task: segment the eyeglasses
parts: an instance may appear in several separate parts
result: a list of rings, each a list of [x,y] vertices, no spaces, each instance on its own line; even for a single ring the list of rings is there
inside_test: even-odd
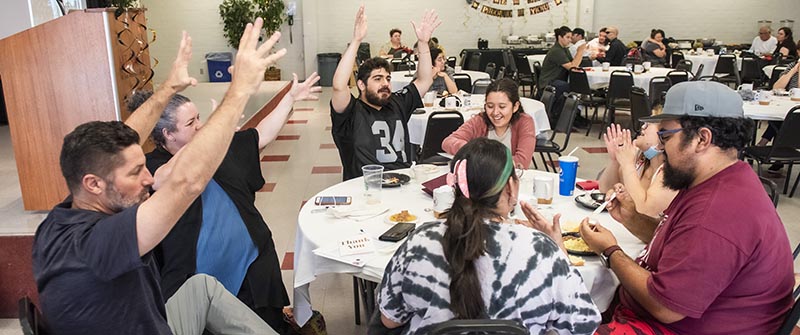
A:
[[[665,135],[670,135],[674,134],[683,130],[685,128],[678,128],[676,129],[665,130],[659,131],[657,133],[661,145],[665,145],[666,141],[672,136],[666,136],[665,138]]]

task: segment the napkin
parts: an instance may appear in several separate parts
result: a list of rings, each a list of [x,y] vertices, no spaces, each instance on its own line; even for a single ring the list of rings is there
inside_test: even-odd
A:
[[[579,189],[586,190],[586,191],[591,190],[599,189],[599,185],[598,181],[592,180],[585,180],[587,181],[577,182],[576,184]]]
[[[340,219],[349,218],[357,221],[361,221],[369,219],[389,211],[389,207],[380,205],[376,206],[342,206],[328,209],[327,214]]]

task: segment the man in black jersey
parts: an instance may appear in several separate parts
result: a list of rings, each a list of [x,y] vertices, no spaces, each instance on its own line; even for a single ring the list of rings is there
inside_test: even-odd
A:
[[[440,23],[437,14],[432,10],[425,13],[419,26],[412,22],[418,40],[419,50],[418,79],[398,92],[392,93],[390,89],[391,66],[385,59],[378,57],[369,59],[359,66],[357,84],[359,91],[358,99],[352,95],[348,82],[356,57],[358,47],[367,33],[367,18],[362,4],[355,19],[353,38],[334,73],[331,106],[332,134],[342,160],[344,181],[363,175],[360,167],[370,164],[379,164],[390,170],[409,167],[414,156],[408,137],[407,123],[413,111],[418,107],[422,107],[421,92],[427,92],[432,82],[432,64],[429,56],[430,50],[428,44],[433,32]]]

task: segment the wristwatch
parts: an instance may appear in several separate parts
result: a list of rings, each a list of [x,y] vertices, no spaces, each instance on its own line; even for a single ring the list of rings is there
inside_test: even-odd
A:
[[[605,249],[600,256],[601,263],[608,268],[611,268],[610,258],[613,253],[617,251],[621,251],[622,250],[620,246],[618,245],[614,245]]]

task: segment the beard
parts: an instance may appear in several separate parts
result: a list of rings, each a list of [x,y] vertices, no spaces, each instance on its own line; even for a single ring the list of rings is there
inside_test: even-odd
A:
[[[385,106],[388,102],[391,92],[388,86],[380,89],[375,92],[369,90],[365,90],[365,95],[367,102],[373,105],[380,106]],[[385,98],[380,97],[382,92],[386,94]]]
[[[683,166],[687,169],[682,170],[670,164],[665,152],[665,159],[663,171],[664,174],[663,181],[664,186],[670,189],[678,191],[688,189],[695,179],[695,171],[696,169],[694,163],[690,166]]]
[[[134,206],[143,202],[149,198],[149,187],[144,189],[138,194],[131,196],[127,196],[118,191],[113,185],[114,184],[109,184],[106,192],[108,196],[109,203],[109,207],[114,213],[118,213],[124,210]]]

